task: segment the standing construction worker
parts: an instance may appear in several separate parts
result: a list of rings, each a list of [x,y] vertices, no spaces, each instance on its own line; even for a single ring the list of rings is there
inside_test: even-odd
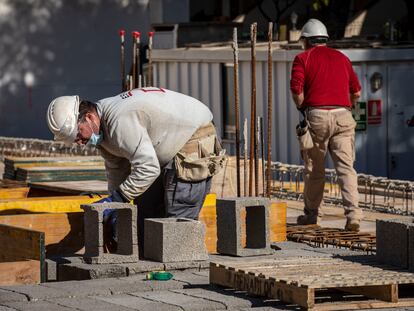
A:
[[[133,199],[138,208],[138,226],[140,251],[143,249],[144,218],[177,217],[197,219],[204,200],[210,189],[212,175],[216,174],[223,165],[225,152],[218,141],[215,127],[212,123],[212,114],[206,105],[191,97],[165,89],[150,87],[132,90],[94,103],[80,99],[76,96],[64,96],[56,98],[50,103],[47,115],[48,126],[57,140],[71,144],[75,142],[81,145],[93,145],[99,148],[105,161],[110,196],[98,202],[129,202]],[[104,221],[117,222],[112,210],[104,214]]]
[[[327,30],[323,23],[315,19],[310,19],[304,26],[301,32],[301,38],[304,43],[305,51],[296,56],[293,63],[290,85],[293,98],[298,109],[303,112],[308,123],[313,144],[313,148],[301,151],[305,166],[304,215],[298,216],[297,224],[317,224],[322,215],[321,208],[325,183],[325,157],[328,150],[336,170],[341,191],[347,220],[345,229],[351,231],[359,231],[362,212],[358,205],[359,200],[357,184],[357,174],[353,167],[355,156],[355,123],[351,111],[353,105],[360,96],[361,86],[349,60],[344,54],[326,46],[328,38]]]

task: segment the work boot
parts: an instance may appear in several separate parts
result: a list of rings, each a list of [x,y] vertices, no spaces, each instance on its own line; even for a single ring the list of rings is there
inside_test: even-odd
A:
[[[360,220],[358,219],[347,218],[347,223],[346,221],[345,229],[346,231],[359,232],[360,228]]]
[[[322,218],[317,215],[309,215],[304,214],[306,215],[301,215],[297,217],[297,224],[300,225],[305,225],[318,224],[321,222]]]

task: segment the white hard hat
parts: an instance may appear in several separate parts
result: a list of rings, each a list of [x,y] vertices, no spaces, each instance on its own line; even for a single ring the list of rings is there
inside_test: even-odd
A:
[[[47,115],[47,120],[48,126],[50,130],[54,135],[55,140],[64,142],[67,145],[74,143],[77,135],[77,126],[79,111],[79,96],[63,96],[54,99],[50,104],[48,108]]]
[[[301,31],[301,37],[305,38],[316,37],[324,37],[329,38],[326,27],[323,23],[316,19],[309,19],[305,25],[303,27]]]

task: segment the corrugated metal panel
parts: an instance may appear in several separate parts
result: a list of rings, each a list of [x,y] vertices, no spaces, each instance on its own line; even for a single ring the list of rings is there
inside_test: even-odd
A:
[[[231,50],[227,48],[202,48],[198,49],[157,50],[153,52],[157,76],[156,83],[160,86],[181,92],[199,99],[207,105],[213,112],[216,125],[222,134],[224,129],[223,108],[223,64],[233,62]],[[414,50],[390,50],[386,52],[379,50],[345,50],[344,53],[353,61],[354,69],[360,79],[363,90],[361,100],[365,101],[379,98],[383,100],[383,124],[368,127],[367,131],[356,133],[356,167],[358,171],[387,176],[387,121],[388,117],[387,88],[385,87],[375,93],[371,92],[369,79],[374,72],[380,72],[384,78],[384,85],[387,85],[387,64],[392,61],[393,63],[403,60],[405,64],[414,64]],[[290,73],[293,58],[299,51],[275,50],[273,54],[273,122],[272,155],[273,160],[295,164],[300,164],[300,155],[295,133],[295,127],[299,119],[299,115],[291,98],[289,87]],[[250,122],[251,80],[250,49],[241,49],[239,57],[240,102],[241,126],[246,117]],[[257,52],[256,79],[257,99],[257,116],[264,116],[264,129],[267,128],[265,112],[267,111],[267,56],[264,48],[259,48]]]

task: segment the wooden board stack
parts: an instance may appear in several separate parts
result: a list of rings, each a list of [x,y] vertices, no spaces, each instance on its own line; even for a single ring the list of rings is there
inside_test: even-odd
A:
[[[21,181],[32,182],[57,181],[90,180],[106,180],[105,166],[67,166],[63,167],[45,166],[40,166],[28,168],[18,168],[16,174],[16,179]]]
[[[30,189],[29,188],[25,182],[18,181],[12,180],[0,180],[0,200],[9,199],[17,199],[26,198]]]
[[[40,166],[47,167],[49,166],[54,167],[79,166],[103,166],[103,158],[99,156],[78,156],[70,157],[6,157],[4,160],[4,172],[3,179],[16,179],[17,168],[23,168],[21,169],[36,167]]]
[[[242,261],[212,262],[210,266],[210,283],[223,286],[266,298],[277,299],[285,303],[298,305],[309,310],[344,310],[414,306],[414,274],[406,271],[396,270],[390,267],[378,265],[372,256],[362,256],[366,259],[352,258],[346,260],[330,257],[308,258],[291,258],[269,257],[261,259],[253,258]]]

